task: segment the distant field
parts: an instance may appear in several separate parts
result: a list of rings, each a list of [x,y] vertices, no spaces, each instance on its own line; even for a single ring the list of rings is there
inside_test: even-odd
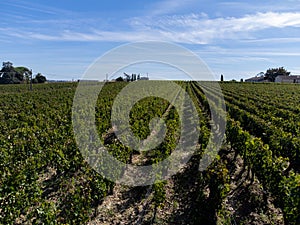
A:
[[[194,224],[300,224],[300,85],[267,83],[263,84],[227,82],[220,83],[226,104],[227,118],[226,137],[219,155],[205,171],[198,171],[199,161],[208,142],[210,134],[210,116],[209,107],[202,89],[196,82],[176,82],[188,93],[196,106],[199,117],[199,139],[196,152],[184,169],[166,181],[159,181],[155,184],[143,187],[129,187],[109,181],[93,170],[83,158],[75,141],[72,124],[72,109],[73,99],[78,83],[57,83],[33,85],[33,91],[29,91],[27,85],[0,85],[0,224]],[[157,163],[167,158],[178,144],[180,129],[179,115],[174,107],[166,100],[155,97],[149,97],[141,100],[131,110],[129,123],[134,134],[142,140],[151,134],[149,123],[155,117],[163,118],[167,128],[164,141],[151,152],[140,153],[124,145],[114,136],[110,121],[111,108],[118,93],[126,86],[126,82],[107,83],[101,91],[101,97],[97,101],[95,122],[99,136],[114,157],[125,163],[139,165],[148,165]],[[221,94],[208,83],[205,87],[205,93],[217,100]]]

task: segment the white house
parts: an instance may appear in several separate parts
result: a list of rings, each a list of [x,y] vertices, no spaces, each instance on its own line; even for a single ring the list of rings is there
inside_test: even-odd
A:
[[[253,77],[245,80],[245,82],[264,82],[265,81],[263,76],[255,76],[257,77]]]
[[[300,75],[284,76],[280,75],[275,78],[275,82],[284,83],[300,83]]]

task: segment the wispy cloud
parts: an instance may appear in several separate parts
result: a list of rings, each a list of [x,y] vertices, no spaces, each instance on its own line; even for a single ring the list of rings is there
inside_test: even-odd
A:
[[[252,33],[266,29],[273,28],[300,27],[300,13],[282,13],[268,12],[266,13],[258,13],[237,18],[233,17],[219,18],[211,19],[204,16],[195,14],[180,16],[165,17],[158,20],[148,20],[137,21],[134,23],[143,25],[149,28],[154,28],[162,30],[171,36],[178,36],[182,37],[182,41],[188,43],[204,43],[216,39],[234,39],[243,37],[246,38],[250,38]]]
[[[250,39],[246,40],[242,40],[241,42],[250,43],[258,43],[271,44],[278,43],[276,44],[281,43],[296,43],[300,42],[300,38],[296,37],[282,37],[280,38],[264,38],[249,40]]]
[[[300,10],[299,0],[294,0],[276,1],[263,1],[253,0],[251,1],[220,1],[216,4],[216,8],[221,8],[222,12],[226,13],[226,11],[230,11],[230,12],[234,11],[236,13],[242,13],[242,14],[254,12],[266,12],[270,11],[271,8],[273,10],[271,11],[282,12],[296,12]]]
[[[44,4],[40,4],[26,1],[18,0],[13,0],[9,1],[5,1],[0,4],[9,6],[11,12],[12,12],[16,11],[17,13],[20,13],[20,10],[16,10],[19,9],[23,10],[24,14],[30,15],[30,14],[38,12],[39,13],[49,14],[52,15],[73,14],[73,12],[71,11],[61,9],[53,7],[47,6]]]
[[[199,50],[195,50],[196,54],[204,56],[216,55],[216,54],[223,57],[239,57],[242,59],[240,60],[247,59],[254,59],[269,60],[268,57],[279,56],[288,56],[286,57],[300,56],[300,54],[299,50],[295,48],[293,49],[287,48],[289,47],[283,48],[274,46],[268,47],[270,48],[264,47],[253,47],[249,48],[239,47],[231,48],[227,48],[216,46],[208,46]]]
[[[162,1],[156,2],[149,6],[148,16],[155,16],[164,15],[172,13],[177,13],[180,11],[190,7],[190,6],[195,4],[199,2],[198,0],[184,0],[186,1],[178,0],[164,0]]]
[[[48,29],[42,28],[33,28],[29,32],[18,27],[14,32],[11,28],[9,34],[16,37],[33,38],[33,39],[53,41],[113,41],[123,42],[132,41],[140,41],[149,39],[154,40],[160,40],[171,41],[180,43],[203,44],[208,44],[215,40],[226,39],[245,39],[251,41],[256,41],[255,33],[270,28],[281,29],[289,27],[300,28],[300,12],[288,13],[265,12],[267,13],[258,13],[241,17],[223,17],[211,19],[205,14],[192,14],[179,16],[177,15],[172,16],[135,18],[127,20],[127,27],[126,31],[121,30],[114,26],[109,30],[101,29],[97,29],[87,21],[81,21],[81,24],[86,23],[84,27],[79,27],[80,31],[74,26],[80,22],[73,20],[64,20],[65,26],[57,27],[58,21],[53,20],[35,21],[37,23],[51,25]],[[73,29],[65,29],[65,27],[70,27]],[[278,39],[280,41],[284,41],[284,39]],[[293,39],[295,42],[299,39]],[[27,35],[19,35],[22,33]]]
[[[72,31],[68,30],[64,30],[57,34],[45,34],[37,32],[21,32],[15,31],[9,30],[11,31],[6,31],[8,35],[10,35],[18,38],[33,39],[45,41],[57,41],[88,42],[106,41],[117,42],[126,42],[139,41],[149,39],[155,39],[154,35],[152,38],[149,35],[138,32],[116,32],[102,31],[80,32]]]

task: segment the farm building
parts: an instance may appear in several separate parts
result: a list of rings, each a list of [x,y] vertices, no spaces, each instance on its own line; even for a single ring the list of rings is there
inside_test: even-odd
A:
[[[149,77],[140,77],[139,81],[140,80],[149,80]]]
[[[275,78],[275,82],[288,83],[300,83],[300,75],[293,75],[291,76],[278,76]]]
[[[262,76],[256,77],[258,76],[254,77],[244,80],[246,81],[244,82],[264,82],[264,77]]]

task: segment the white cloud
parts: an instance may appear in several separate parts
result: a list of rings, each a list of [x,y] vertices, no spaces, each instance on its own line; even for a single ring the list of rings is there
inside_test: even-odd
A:
[[[44,5],[46,4],[41,4],[30,2],[27,1],[27,2],[20,0],[13,0],[9,1],[5,1],[1,3],[11,7],[11,9],[18,8],[24,10],[24,15],[29,15],[36,12],[40,13],[56,15],[74,14],[72,11],[64,10],[48,6]]]
[[[229,39],[238,40],[247,39],[251,41],[256,41],[255,32],[262,31],[270,28],[281,29],[289,27],[300,28],[300,12],[295,12],[291,13],[287,12],[282,13],[270,12],[266,13],[259,13],[248,15],[242,17],[208,18],[206,14],[193,14],[178,16],[179,15],[172,16],[154,17],[132,18],[127,21],[127,26],[121,30],[117,27],[113,27],[108,31],[104,29],[100,30],[86,26],[84,28],[80,27],[80,31],[76,30],[76,26],[71,26],[73,30],[68,30],[51,27],[53,32],[49,29],[33,29],[29,31],[19,29],[11,29],[9,33],[11,36],[28,38],[51,41],[101,41],[124,42],[150,40],[157,40],[170,41],[179,43],[202,44],[207,44],[216,40]],[[77,23],[71,20],[63,22]]]
[[[199,2],[196,0],[184,0],[186,1],[178,0],[162,0],[164,1],[160,1],[153,4],[149,7],[150,9],[148,13],[148,16],[154,16],[163,15],[171,13],[178,13],[178,11],[191,7],[194,4]]]
[[[275,12],[296,12],[300,10],[300,5],[296,3],[300,1],[298,0],[273,1],[272,2],[268,1],[263,1],[253,0],[251,1],[218,1],[218,2],[215,8],[218,9],[222,9],[221,12],[224,13],[229,12],[233,12],[239,14],[251,13],[256,12],[266,12],[270,11],[270,9]]]
[[[265,38],[250,40],[252,39],[248,40],[242,40],[242,42],[249,43],[258,43],[271,44],[278,43],[276,44],[281,43],[295,43],[300,42],[300,38],[292,37],[283,37],[281,38]]]
[[[251,38],[252,33],[270,28],[300,27],[300,12],[294,13],[284,13],[269,12],[265,13],[259,13],[248,15],[241,17],[223,17],[212,19],[208,18],[206,14],[194,14],[179,16],[168,16],[157,18],[133,18],[131,22],[131,26],[152,32],[161,31],[157,33],[170,40],[183,43],[187,43],[204,44],[216,39],[228,39]],[[162,38],[160,35],[158,38]]]
[[[210,46],[203,48],[200,50],[195,50],[195,53],[199,55],[205,56],[209,56],[211,55],[215,56],[216,54],[223,57],[234,57],[232,58],[240,57],[242,61],[243,60],[250,59],[254,59],[269,60],[268,57],[279,56],[284,56],[289,57],[300,56],[300,53],[297,48],[292,49],[288,48],[289,47],[283,48],[274,46],[267,48],[263,47],[257,48],[259,47],[253,47],[245,49],[246,48],[241,47],[229,48],[225,48],[217,46]]]

